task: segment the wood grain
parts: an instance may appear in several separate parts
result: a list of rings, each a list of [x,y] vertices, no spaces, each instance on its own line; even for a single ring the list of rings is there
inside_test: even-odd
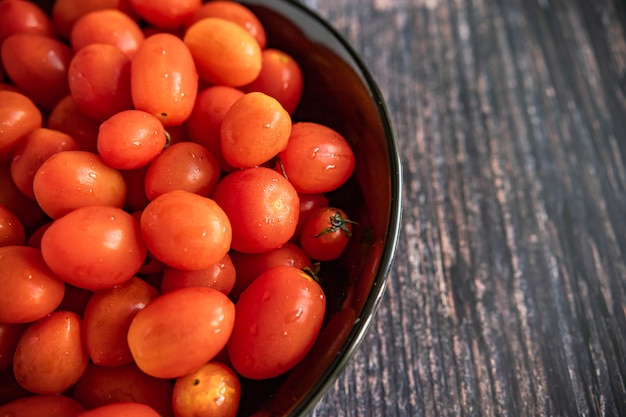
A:
[[[368,335],[348,367],[314,411],[317,416],[626,416],[626,32],[626,3],[615,0],[303,0],[342,33],[370,67],[388,101],[400,145],[404,167],[404,228],[385,298]]]

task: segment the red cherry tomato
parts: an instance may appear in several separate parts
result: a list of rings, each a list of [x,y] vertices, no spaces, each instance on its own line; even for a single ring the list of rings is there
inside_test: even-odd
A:
[[[355,157],[350,145],[344,137],[336,131],[321,124],[310,122],[300,122],[293,125],[287,148],[279,154],[282,170],[299,193],[324,193],[332,191],[344,184],[353,173],[355,164]]]
[[[159,295],[159,291],[138,277],[133,277],[127,281],[119,285],[96,292],[92,295],[87,304],[83,315],[86,348],[94,364],[108,366],[119,366],[132,362],[132,356],[128,347],[127,338],[128,329],[132,320],[136,314]]]
[[[196,270],[204,269],[219,261],[230,249],[232,230],[230,222],[223,210],[216,202],[209,198],[185,191],[179,190],[163,194],[151,201],[142,212],[140,225],[143,238],[151,254],[165,264],[179,269]]]
[[[23,417],[28,417],[32,416],[43,417],[75,417],[85,410],[83,406],[76,400],[65,395],[34,395],[28,397],[17,399],[7,404],[0,406],[0,416]]]
[[[52,155],[62,151],[79,149],[79,144],[70,135],[54,129],[42,128],[36,128],[24,137],[14,152],[11,164],[11,175],[13,180],[22,193],[30,198],[35,199],[33,188],[33,182],[35,174],[42,164]]]
[[[73,397],[87,408],[91,409],[113,403],[130,401],[147,405],[154,409],[163,417],[173,417],[172,404],[172,384],[169,380],[152,377],[144,373],[132,362],[125,365],[110,367],[97,365],[90,363],[82,376],[73,389]]]
[[[253,92],[245,95],[235,102],[225,114],[222,122],[220,132],[222,153],[226,161],[233,167],[244,168],[258,166],[270,160],[287,147],[292,124],[290,116],[277,100],[263,93]]]
[[[233,22],[219,18],[204,18],[191,25],[186,31],[183,39],[194,58],[200,78],[206,82],[213,84],[219,84],[236,87],[250,83],[257,77],[261,69],[261,50],[255,38],[245,29]]]
[[[212,197],[225,212],[230,220],[232,227],[232,249],[247,253],[259,253],[280,247],[292,237],[298,220],[299,208],[299,198],[293,186],[282,176],[269,168],[259,167],[239,170],[228,174],[217,185]]]
[[[77,141],[81,150],[92,152],[97,152],[97,139],[100,122],[87,117],[79,108],[72,96],[68,95],[61,99],[51,111],[46,123],[47,128],[58,130],[67,134]]]
[[[126,188],[123,176],[119,171],[105,164],[101,157],[94,153],[83,151],[63,151],[50,156],[38,169],[33,179],[33,191],[37,202],[50,218],[57,219],[77,208],[98,205],[116,207],[122,207],[126,198]]]
[[[218,162],[211,152],[203,146],[193,142],[179,142],[167,148],[151,162],[145,177],[145,194],[151,200],[167,192],[178,190],[183,190],[207,197],[212,193],[219,179],[221,174]]]
[[[17,33],[29,33],[53,37],[55,34],[51,18],[39,7],[33,2],[21,0],[2,0],[0,3],[0,43],[10,36]]]
[[[118,112],[102,123],[99,130],[97,146],[99,154],[108,165],[115,168],[126,170],[133,170],[147,165],[162,152],[167,142],[165,129],[159,119],[151,114],[140,110],[132,109]]]
[[[11,91],[0,91],[0,126],[2,126],[2,134],[0,137],[0,163],[5,162],[10,160],[14,151],[22,139],[29,133],[42,125],[42,117],[41,113],[32,100],[23,94]]]
[[[202,0],[130,0],[130,3],[139,16],[149,23],[161,29],[176,29],[184,24],[202,4]]]
[[[13,83],[23,91],[36,103],[46,109],[52,109],[69,91],[68,79],[67,75],[72,53],[71,48],[58,39],[45,36],[26,33],[19,33],[9,37],[2,43],[1,52],[2,60],[6,73]]]
[[[181,124],[189,117],[193,108],[197,94],[198,86],[198,76],[195,63],[189,49],[183,41],[174,35],[166,33],[160,33],[149,37],[143,41],[132,60],[131,67],[131,89],[133,102],[136,109],[143,110],[154,115],[166,126],[173,126]]]
[[[320,208],[329,206],[329,201],[325,194],[320,193],[312,194],[303,194],[299,193],[300,205],[300,210],[298,224],[291,240],[299,244],[299,242],[302,230],[313,212]]]
[[[217,290],[227,295],[229,294],[235,284],[236,278],[236,271],[230,257],[227,253],[222,259],[205,269],[194,271],[183,270],[170,267],[165,267],[163,271],[163,275],[160,288],[162,293],[169,292],[179,288],[183,288],[193,286],[206,286]]]
[[[78,287],[95,291],[119,285],[130,279],[139,269],[143,263],[147,252],[141,237],[138,222],[129,214],[117,207],[101,206],[88,206],[77,209],[58,219],[44,232],[41,242],[41,251],[47,265],[62,279],[68,283]]]
[[[40,320],[30,325],[24,332],[17,346],[13,361],[13,369],[16,379],[20,385],[32,393],[41,394],[60,394],[75,384],[83,374],[89,361],[83,342],[81,318],[75,313],[64,311],[56,311]]]
[[[262,50],[262,68],[258,76],[253,82],[242,88],[244,91],[249,92],[255,91],[262,92],[276,99],[285,109],[289,114],[293,114],[298,106],[302,95],[304,83],[302,70],[297,61],[284,51],[272,48]]]
[[[130,326],[128,334],[128,343],[136,364],[147,374],[161,378],[173,378],[185,375],[196,370],[209,361],[225,346],[231,333],[234,320],[234,305],[222,292],[207,287],[187,287],[163,294],[137,313]]]
[[[305,252],[313,259],[321,261],[327,261],[337,259],[345,249],[352,234],[352,224],[355,223],[348,218],[343,210],[332,207],[323,207],[314,212],[307,221],[302,231],[300,239],[300,245]]]
[[[241,395],[241,385],[237,375],[230,367],[218,362],[209,362],[196,371],[179,378],[175,382],[172,397],[172,403],[176,417],[193,417],[201,415],[227,417],[236,417]]]
[[[40,250],[24,246],[5,246],[0,248],[0,285],[3,289],[0,293],[0,323],[24,323],[39,320],[54,311],[61,302],[65,291],[65,285],[50,269],[45,263]]]
[[[68,75],[70,93],[83,113],[95,120],[102,121],[122,111],[131,109],[133,105],[130,86],[130,70],[131,60],[118,47],[108,44],[90,44],[77,51],[69,64]]]
[[[0,203],[17,215],[26,230],[38,227],[44,219],[45,214],[35,201],[25,196],[17,187],[11,177],[10,164],[0,164]]]
[[[0,247],[18,245],[24,245],[26,237],[24,227],[18,216],[6,207],[0,204]]]
[[[127,14],[134,16],[134,13],[127,0],[55,0],[52,5],[51,15],[54,27],[61,38],[69,40],[71,36],[72,29],[78,20],[84,15],[92,11],[108,9],[118,9]]]
[[[321,328],[325,313],[326,299],[323,291],[317,282],[298,268],[287,266],[278,266],[266,271],[253,281],[241,295],[236,305],[235,322],[231,337],[228,343],[228,352],[233,367],[242,376],[253,379],[264,379],[278,376],[286,372],[302,360],[313,344]]]
[[[156,410],[144,404],[133,402],[120,402],[104,405],[81,413],[76,417],[162,417]]]

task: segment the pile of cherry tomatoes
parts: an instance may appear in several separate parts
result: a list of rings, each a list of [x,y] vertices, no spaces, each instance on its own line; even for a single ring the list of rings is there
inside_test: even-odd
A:
[[[342,255],[354,225],[342,209],[329,205],[328,193],[344,185],[354,172],[355,156],[348,142],[339,132],[313,121],[293,119],[306,81],[298,63],[285,52],[268,46],[265,28],[249,8],[232,1],[170,0],[57,0],[48,12],[27,0],[0,0],[0,372],[0,416],[235,416],[241,403],[241,379],[264,380],[283,375],[299,363],[311,348],[325,320],[326,296],[315,271]]]

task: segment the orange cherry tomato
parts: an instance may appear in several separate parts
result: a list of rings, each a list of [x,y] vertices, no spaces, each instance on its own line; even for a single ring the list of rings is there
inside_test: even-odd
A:
[[[35,174],[42,164],[52,155],[62,151],[79,149],[79,144],[68,134],[53,129],[41,128],[35,129],[25,136],[13,154],[13,159],[11,163],[11,175],[16,185],[24,195],[34,199],[33,182]]]
[[[0,3],[0,44],[9,36],[18,33],[30,33],[53,37],[55,33],[51,18],[39,7],[33,2],[21,0],[2,0]]]
[[[76,417],[85,409],[78,401],[65,395],[35,395],[17,399],[9,403],[0,406],[0,416],[23,417],[35,416],[40,417]]]
[[[220,18],[231,21],[242,27],[250,33],[257,41],[261,49],[265,48],[267,44],[267,37],[265,29],[263,25],[256,15],[247,7],[239,3],[231,1],[216,0],[204,3],[194,12],[191,18],[187,23],[187,27],[200,20],[209,17]]]
[[[106,44],[90,44],[79,50],[71,60],[68,70],[68,79],[70,92],[80,110],[94,120],[103,121],[117,113],[133,108],[130,84],[130,72],[131,60],[117,46]]]
[[[144,20],[158,28],[163,29],[175,29],[182,26],[202,4],[202,0],[130,0],[132,7]]]
[[[18,216],[6,207],[0,204],[0,247],[16,245],[24,245],[26,237],[24,227]]]
[[[46,109],[52,109],[69,91],[67,75],[72,53],[70,47],[57,39],[40,35],[25,33],[21,33],[10,36],[2,43],[1,54],[4,67],[9,78],[37,104]]]
[[[206,364],[194,372],[176,379],[173,390],[172,399],[174,412],[177,417],[195,417],[201,415],[227,417],[236,417],[241,395],[241,384],[238,377],[232,369],[222,363],[214,361]]]
[[[41,394],[58,394],[64,392],[78,381],[86,369],[89,359],[83,341],[82,320],[76,313],[64,311],[55,311],[44,318],[30,325],[23,333],[17,346],[13,361],[13,369],[16,379],[20,385],[32,393]]]
[[[42,114],[33,101],[23,94],[11,91],[0,91],[0,163],[8,161],[11,159],[13,152],[18,145],[21,139],[29,133],[42,125]]]
[[[148,37],[140,46],[132,60],[131,67],[131,87],[132,97],[135,108],[152,114],[161,120],[164,126],[173,126],[181,124],[189,117],[193,108],[197,94],[198,86],[198,76],[193,58],[188,48],[182,40],[174,35],[166,33],[160,33]]]
[[[200,78],[206,82],[213,84],[219,84],[236,87],[250,83],[257,77],[260,72],[262,64],[261,57],[261,50],[255,38],[247,31],[236,23],[220,18],[204,18],[191,25],[187,30],[183,38],[195,61]]]
[[[219,291],[208,287],[190,287],[179,289],[163,294],[139,311],[131,323],[128,333],[128,343],[137,366],[149,375],[161,378],[176,378],[193,372],[209,361],[223,349],[227,342],[231,333],[234,320],[235,307],[228,297]]]
[[[88,45],[96,43],[105,44],[109,44],[117,47],[130,58],[134,56],[140,44],[144,41],[145,37],[138,23],[127,14],[117,9],[105,9],[90,12],[80,17],[73,26],[71,34],[71,44],[74,51],[78,51]]]
[[[40,206],[51,218],[56,219],[79,207],[102,205],[103,206],[122,207],[126,198],[126,188],[123,176],[119,171],[105,164],[101,157],[97,154],[78,150],[74,151],[70,150],[57,153],[48,158],[40,167],[35,174],[33,181],[33,189],[36,200]]]
[[[289,114],[276,99],[260,92],[252,92],[246,94],[234,103],[226,113],[222,122],[220,131],[221,141],[221,151],[226,161],[234,167],[245,168],[259,166],[273,158],[287,147],[292,125],[291,119]]]
[[[0,284],[3,290],[0,294],[0,323],[24,323],[36,321],[53,312],[61,303],[65,290],[65,284],[51,270],[45,262],[39,249],[23,246],[5,246],[0,248]]]
[[[141,237],[138,223],[131,215],[116,207],[92,205],[76,209],[56,220],[44,233],[41,240],[41,251],[46,263],[55,274],[66,282],[77,287],[95,291],[120,285],[133,277],[144,262],[147,252]]]

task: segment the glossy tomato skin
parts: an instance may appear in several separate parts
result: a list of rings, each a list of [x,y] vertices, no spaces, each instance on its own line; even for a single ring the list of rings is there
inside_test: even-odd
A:
[[[13,369],[16,379],[20,385],[32,393],[41,394],[60,394],[76,383],[85,371],[89,358],[83,343],[82,326],[82,320],[77,314],[65,311],[57,311],[30,325],[24,332],[17,346],[13,361]]]
[[[266,271],[253,281],[241,295],[236,304],[236,319],[228,346],[229,357],[234,368],[242,376],[253,379],[265,379],[278,376],[286,372],[302,360],[313,344],[321,328],[324,318],[327,298],[318,283],[300,269],[288,266],[279,266]]]
[[[82,412],[76,417],[162,417],[159,413],[151,407],[144,404],[133,402],[119,402],[105,405]]]
[[[22,193],[32,199],[35,199],[33,188],[33,181],[36,172],[43,163],[52,155],[59,152],[69,150],[79,150],[79,144],[69,135],[58,130],[41,127],[33,130],[23,138],[17,148],[15,149],[11,163],[11,175],[13,180]]]
[[[68,70],[68,78],[70,93],[83,113],[95,120],[103,121],[119,112],[131,109],[133,105],[130,86],[130,59],[116,46],[108,44],[90,44],[77,51],[71,60]]]
[[[220,291],[206,287],[189,287],[172,291],[162,295],[149,304],[135,316],[130,326],[128,334],[128,343],[136,364],[147,374],[160,378],[176,378],[194,371],[217,355],[226,344],[230,336],[234,320],[235,309],[233,303]]]
[[[56,153],[50,157],[39,167],[33,179],[33,190],[37,203],[53,220],[61,217],[78,208],[98,205],[116,207],[122,207],[126,198],[126,186],[123,177],[119,171],[105,164],[101,157],[95,153],[77,150],[70,150]]]
[[[169,380],[152,377],[144,373],[133,363],[112,367],[102,366],[90,363],[85,372],[73,389],[73,397],[90,410],[111,403],[130,401],[148,405],[159,413],[163,417],[172,417],[172,384]]]
[[[65,290],[65,284],[46,264],[39,249],[23,246],[5,246],[0,248],[0,284],[3,289],[0,293],[0,322],[7,323],[26,323],[38,320],[53,312],[58,306],[63,298]]]
[[[160,29],[176,29],[182,26],[202,4],[202,0],[129,0],[136,13],[149,23]]]
[[[226,417],[236,417],[241,395],[241,385],[238,377],[232,369],[222,363],[213,361],[206,364],[196,371],[192,373],[179,378],[175,382],[172,397],[173,408],[177,417],[215,416]]]
[[[343,210],[332,207],[325,207],[315,210],[305,224],[300,237],[300,245],[305,252],[313,259],[321,261],[328,261],[338,259],[345,249],[352,234],[352,223]]]
[[[353,173],[355,165],[355,157],[350,145],[347,141],[339,132],[326,126],[312,122],[301,122],[293,124],[287,148],[278,155],[282,165],[276,169],[283,170],[298,192],[303,193],[326,193],[334,190],[344,184]]]
[[[71,136],[79,144],[80,150],[92,152],[97,152],[97,139],[100,122],[92,119],[87,116],[82,112],[72,96],[68,94],[58,102],[56,106],[51,111],[45,124],[45,127],[63,132]]]
[[[40,111],[32,100],[25,95],[14,91],[0,91],[0,124],[2,127],[2,135],[0,138],[0,163],[10,161],[14,150],[18,147],[23,137],[37,128],[41,127],[43,118]]]
[[[190,270],[199,270],[207,268],[219,260],[229,251],[232,238],[232,227],[226,214],[223,210],[214,200],[184,190],[177,190],[168,192],[159,196],[150,202],[142,212],[140,222],[143,239],[152,255],[165,264],[176,268]]]
[[[0,416],[23,417],[28,417],[32,416],[43,417],[75,417],[85,409],[79,402],[72,398],[65,395],[34,395],[14,400],[14,401],[0,406]]]
[[[35,3],[21,0],[4,0],[0,2],[0,43],[10,36],[17,33],[29,33],[52,37],[56,34],[55,33],[51,18],[39,7]]]
[[[163,275],[161,283],[161,292],[164,293],[180,288],[195,286],[206,286],[217,290],[228,296],[236,282],[236,270],[230,257],[227,253],[224,257],[206,269],[191,271],[178,269],[166,266],[163,270]]]
[[[143,110],[154,115],[166,126],[174,126],[182,124],[190,115],[196,99],[198,87],[198,75],[193,58],[187,46],[181,39],[174,35],[166,33],[158,33],[145,39],[139,47],[131,62],[131,90],[133,103],[136,109]]]
[[[283,176],[269,168],[259,167],[234,171],[223,177],[216,187],[212,197],[226,213],[232,225],[232,249],[246,253],[260,253],[280,247],[292,237],[298,220],[299,210],[299,201],[297,193],[291,184]]]
[[[112,367],[124,365],[134,360],[128,347],[127,338],[128,329],[132,320],[136,314],[159,295],[159,291],[138,277],[133,277],[127,281],[114,287],[98,291],[91,296],[86,306],[83,318],[86,348],[94,364]]]
[[[37,104],[46,109],[52,109],[69,91],[67,74],[72,55],[71,48],[58,39],[45,36],[26,33],[21,33],[10,36],[2,43],[1,52],[3,65],[9,78]]]
[[[61,38],[69,40],[71,36],[72,29],[78,20],[83,16],[92,11],[110,9],[118,9],[131,16],[135,17],[134,12],[130,6],[128,0],[55,0],[52,6],[51,15],[54,27],[57,33]]]
[[[44,232],[41,242],[41,251],[47,265],[63,280],[78,287],[95,291],[119,285],[130,279],[141,267],[148,252],[142,240],[138,222],[129,214],[119,208],[106,206],[88,206],[77,209],[58,219]]]

